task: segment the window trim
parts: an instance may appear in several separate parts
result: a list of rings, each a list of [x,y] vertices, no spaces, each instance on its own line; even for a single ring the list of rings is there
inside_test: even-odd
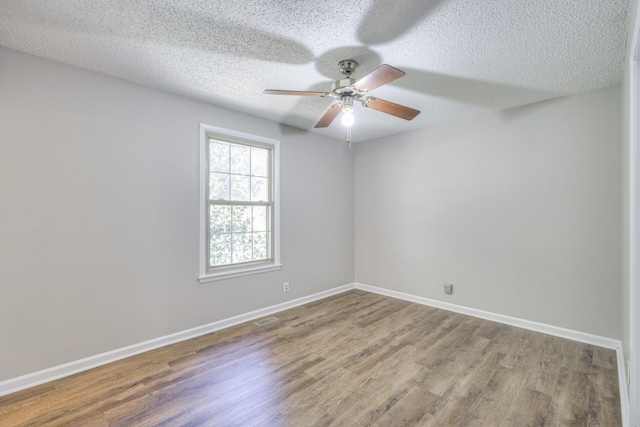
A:
[[[279,149],[280,141],[265,137],[200,123],[199,164],[199,271],[198,282],[203,283],[282,269],[280,259],[280,227],[279,190],[280,186],[279,175]],[[252,145],[266,145],[272,149],[273,197],[273,228],[272,232],[273,246],[272,261],[261,262],[261,266],[250,263],[242,265],[222,267],[219,271],[211,272],[208,268],[207,258],[209,241],[208,234],[208,217],[207,213],[209,204],[207,195],[208,181],[208,142],[209,138]]]

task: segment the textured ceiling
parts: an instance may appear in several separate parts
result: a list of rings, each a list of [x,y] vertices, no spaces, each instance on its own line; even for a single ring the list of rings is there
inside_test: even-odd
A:
[[[410,122],[356,105],[352,140],[359,142],[479,114],[484,111],[502,109],[621,83],[629,9],[629,0],[353,0],[349,2],[332,0],[145,0],[1,0],[0,5],[0,45],[125,80],[190,97],[344,140],[345,130],[337,119],[328,129],[312,129],[334,100],[327,98],[264,95],[263,89],[282,89],[328,91],[331,83],[341,77],[336,64],[341,59],[354,59],[361,64],[353,77],[359,79],[384,62],[406,71],[406,76],[370,93],[374,96],[423,111]]]

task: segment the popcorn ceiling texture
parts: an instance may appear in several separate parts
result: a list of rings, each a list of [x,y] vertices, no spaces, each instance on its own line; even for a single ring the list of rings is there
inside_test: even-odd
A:
[[[107,75],[234,109],[343,140],[346,132],[337,119],[328,129],[312,129],[333,99],[263,95],[263,89],[329,90],[331,82],[341,77],[336,62],[351,58],[361,63],[354,76],[357,80],[384,62],[406,71],[406,76],[370,93],[374,96],[423,111],[411,123],[355,104],[353,138],[357,142],[421,128],[440,122],[452,120],[621,83],[629,9],[629,0],[357,0],[347,1],[257,0],[153,0],[5,0],[0,3],[0,45]]]

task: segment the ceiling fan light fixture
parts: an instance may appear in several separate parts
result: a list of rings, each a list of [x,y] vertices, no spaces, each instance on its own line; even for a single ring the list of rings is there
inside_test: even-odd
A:
[[[348,111],[343,113],[341,121],[344,126],[347,127],[351,127],[354,121],[354,117],[352,111]]]
[[[353,113],[353,97],[348,95],[342,97],[342,111],[343,113],[341,121],[345,127],[349,127],[353,124],[354,120]]]

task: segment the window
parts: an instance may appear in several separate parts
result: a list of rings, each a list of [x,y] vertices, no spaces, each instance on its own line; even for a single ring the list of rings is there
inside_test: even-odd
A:
[[[199,281],[204,282],[275,270],[281,267],[279,262],[278,179],[278,153],[279,141],[234,131],[200,124],[200,203],[201,219],[200,272]]]

